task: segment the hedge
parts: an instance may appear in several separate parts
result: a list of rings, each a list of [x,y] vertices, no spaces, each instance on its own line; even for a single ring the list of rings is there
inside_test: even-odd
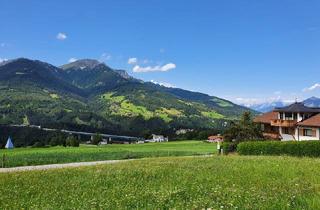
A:
[[[282,155],[299,156],[320,157],[320,141],[290,141],[286,142],[274,141],[265,141],[261,142],[243,142],[237,145],[237,152],[241,155]]]
[[[232,152],[236,152],[237,144],[232,142],[223,142],[222,145],[223,153],[227,155],[228,153]]]

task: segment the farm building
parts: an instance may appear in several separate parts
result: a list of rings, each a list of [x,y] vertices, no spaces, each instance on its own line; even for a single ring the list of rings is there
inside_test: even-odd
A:
[[[163,135],[158,135],[152,134],[152,142],[167,142],[168,141],[168,137],[164,137]]]

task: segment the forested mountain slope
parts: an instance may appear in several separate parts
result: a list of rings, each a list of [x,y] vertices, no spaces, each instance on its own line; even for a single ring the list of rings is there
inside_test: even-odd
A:
[[[209,95],[176,88],[170,88],[139,80],[130,76],[123,70],[114,70],[103,63],[89,59],[80,60],[59,67],[43,62],[22,58],[0,63],[0,124],[33,124],[54,127],[67,128],[133,135],[145,135],[153,133],[169,133],[181,128],[200,129],[223,128],[227,122],[238,118],[242,112],[250,109],[234,104],[229,101]]]

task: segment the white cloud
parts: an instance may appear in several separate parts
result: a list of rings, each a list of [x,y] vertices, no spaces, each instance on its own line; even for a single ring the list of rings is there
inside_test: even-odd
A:
[[[68,36],[64,33],[61,32],[57,34],[56,38],[59,40],[65,40],[67,37]]]
[[[277,97],[259,98],[246,98],[240,97],[234,98],[230,98],[230,100],[237,104],[240,104],[249,107],[255,105],[257,105],[267,103],[271,104],[272,103],[278,102],[282,102],[286,104],[294,103],[295,99],[283,99],[279,94]]]
[[[311,91],[315,90],[316,89],[320,88],[320,84],[318,83],[315,84],[310,87],[306,88],[303,89],[304,92]]]
[[[153,80],[149,81],[152,82],[152,83],[166,87],[172,88],[177,87],[169,83],[165,82],[158,82]]]
[[[133,58],[129,58],[128,60],[128,64],[136,64],[138,61],[138,59],[134,57]]]
[[[233,102],[240,104],[244,104],[248,105],[251,104],[249,105],[261,103],[262,101],[261,99],[253,98],[247,98],[237,97],[239,98],[235,98],[235,99],[231,101],[235,101]]]
[[[109,54],[107,53],[102,53],[102,55],[101,55],[99,60],[100,62],[104,62],[109,60],[113,57]]]
[[[141,73],[144,72],[157,72],[155,71],[165,72],[176,68],[176,65],[173,63],[169,63],[164,65],[150,66],[142,67],[138,65],[135,65],[133,69],[133,72]]]
[[[78,60],[77,58],[71,58],[67,61],[70,63],[74,62]]]
[[[5,58],[0,58],[0,63],[7,61],[9,60]]]

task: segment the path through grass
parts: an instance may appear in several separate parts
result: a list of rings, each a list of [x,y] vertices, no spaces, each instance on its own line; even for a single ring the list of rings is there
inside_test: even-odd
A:
[[[6,157],[5,166],[8,167],[49,164],[64,163],[89,161],[110,160],[126,159],[150,157],[179,156],[202,155],[211,154],[216,152],[215,144],[205,143],[201,141],[181,141],[177,142],[154,143],[123,145],[116,144],[101,146],[82,146],[78,148],[70,147],[67,148],[63,147],[39,148],[21,148],[10,150],[0,150],[0,156],[5,153]]]
[[[110,165],[105,165],[67,169],[0,174],[0,201],[1,209],[9,208],[14,209],[203,209],[207,208],[218,209],[320,209],[320,159],[284,157],[272,157],[215,156],[211,157],[173,157],[145,159]]]

